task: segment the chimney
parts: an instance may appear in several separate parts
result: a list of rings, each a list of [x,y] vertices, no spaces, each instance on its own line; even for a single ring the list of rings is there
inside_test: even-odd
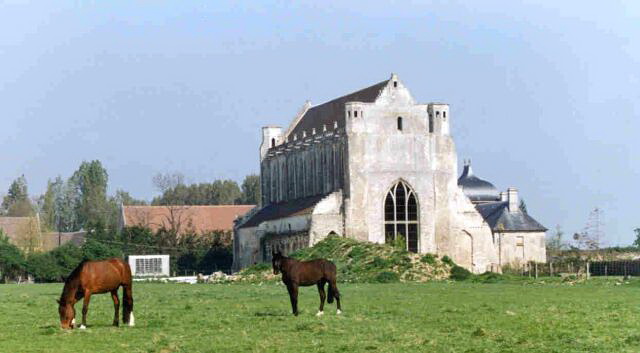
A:
[[[507,201],[508,201],[508,196],[507,192],[500,192],[500,201],[504,202]]]
[[[517,189],[512,187],[511,187],[507,189],[508,199],[508,204],[509,212],[513,213],[519,211],[519,205]]]

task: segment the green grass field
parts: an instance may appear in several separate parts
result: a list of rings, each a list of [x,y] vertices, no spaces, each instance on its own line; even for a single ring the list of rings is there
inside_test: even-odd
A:
[[[136,327],[111,327],[113,308],[108,294],[92,297],[87,330],[60,331],[55,301],[63,287],[59,284],[27,285],[0,285],[0,352],[233,352],[306,351],[351,352],[373,351],[386,352],[416,351],[457,352],[518,352],[527,351],[550,352],[601,352],[640,351],[640,281],[617,286],[611,281],[598,280],[573,286],[558,284],[505,283],[487,284],[440,282],[421,284],[404,283],[388,284],[341,284],[344,315],[335,315],[335,304],[327,306],[324,317],[316,318],[318,295],[315,287],[302,288],[300,295],[301,316],[292,317],[285,287],[271,283],[262,285],[240,284],[225,285],[136,283],[134,288]]]

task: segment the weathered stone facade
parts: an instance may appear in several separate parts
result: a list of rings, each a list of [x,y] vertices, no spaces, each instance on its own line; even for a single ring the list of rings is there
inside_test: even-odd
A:
[[[382,243],[404,238],[409,251],[449,255],[456,262],[475,272],[500,269],[500,253],[491,227],[457,182],[457,156],[454,142],[450,134],[450,114],[448,105],[438,103],[418,104],[395,74],[389,80],[314,107],[307,102],[286,131],[279,127],[264,127],[260,150],[261,166],[262,206],[236,222],[234,244],[234,266],[236,270],[255,263],[268,260],[273,246],[289,251],[305,243],[309,247],[329,234],[352,237],[360,240]]]

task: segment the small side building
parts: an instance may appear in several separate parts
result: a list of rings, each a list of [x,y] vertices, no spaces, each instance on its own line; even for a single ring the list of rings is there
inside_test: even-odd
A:
[[[169,230],[173,230],[180,234],[184,234],[188,232],[193,232],[197,234],[202,234],[213,231],[217,231],[232,232],[234,221],[238,218],[243,216],[255,207],[255,205],[181,205],[179,206],[169,205],[167,206],[121,206],[121,227],[132,226],[137,226],[146,227],[155,232],[163,228]]]
[[[32,217],[0,217],[0,230],[8,237],[10,242],[26,253],[35,252],[43,250],[43,243],[39,218],[37,215]]]
[[[517,189],[512,187],[508,188],[506,192],[499,192],[493,184],[474,175],[472,170],[470,161],[466,161],[462,175],[458,180],[458,184],[466,194],[491,230],[493,235],[493,242],[498,254],[498,262],[501,267],[506,265],[515,267],[519,267],[529,262],[537,262],[542,263],[546,262],[546,252],[545,233],[547,229],[527,213],[520,209],[520,202]]]

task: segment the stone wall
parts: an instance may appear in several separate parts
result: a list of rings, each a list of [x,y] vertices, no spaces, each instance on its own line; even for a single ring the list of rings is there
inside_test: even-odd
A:
[[[286,234],[267,233],[262,239],[261,244],[262,261],[265,262],[271,261],[272,251],[279,251],[286,256],[298,250],[309,247],[309,232],[298,232],[300,233]]]
[[[500,257],[499,261],[502,266],[507,265],[517,266],[531,261],[544,263],[546,260],[545,232],[496,232],[497,240],[497,246],[500,253]]]

